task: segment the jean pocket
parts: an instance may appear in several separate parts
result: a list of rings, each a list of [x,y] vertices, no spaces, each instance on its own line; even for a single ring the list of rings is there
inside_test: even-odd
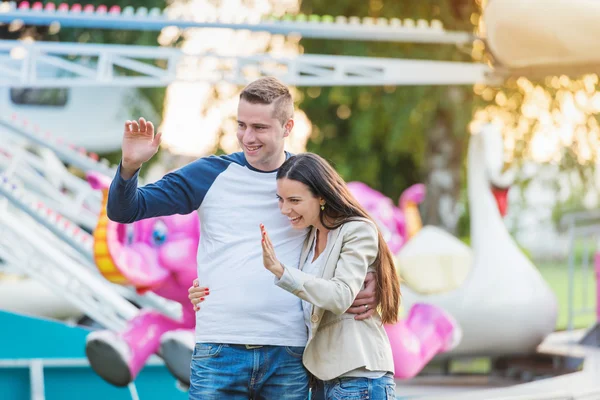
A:
[[[288,354],[296,358],[302,358],[304,353],[305,347],[290,346],[286,346],[285,349]]]
[[[192,357],[192,359],[201,359],[206,358],[213,357],[217,356],[220,352],[224,344],[206,343],[196,343]]]
[[[395,389],[394,385],[387,385],[385,388],[386,395],[386,399],[389,400],[396,400],[396,396]]]
[[[330,387],[330,389],[327,394],[327,398],[339,400],[364,400],[369,399],[369,384],[367,378],[340,378],[335,381],[336,383]]]

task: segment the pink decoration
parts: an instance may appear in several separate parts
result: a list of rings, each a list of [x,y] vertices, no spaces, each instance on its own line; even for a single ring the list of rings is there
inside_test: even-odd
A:
[[[399,202],[400,208],[396,207],[390,199],[381,193],[371,188],[367,185],[361,182],[348,182],[349,189],[359,202],[377,222],[388,245],[393,254],[396,254],[408,239],[406,220],[403,209],[409,201],[418,204],[423,200],[425,194],[424,185],[420,184],[413,185],[403,192]]]
[[[386,325],[385,328],[392,347],[394,361],[395,377],[402,379],[408,379],[417,375],[432,359],[436,355],[450,350],[458,344],[461,338],[461,331],[456,321],[448,314],[437,306],[417,302],[411,309],[406,319],[400,321],[394,325]]]
[[[152,218],[125,225],[108,220],[105,213],[100,214],[101,222],[106,222],[106,242],[110,256],[119,272],[141,293],[151,291],[165,298],[182,304],[182,319],[177,321],[163,315],[158,311],[146,310],[130,321],[124,331],[113,333],[115,342],[127,349],[127,360],[118,360],[114,362],[126,362],[128,371],[124,384],[133,381],[149,357],[158,351],[162,335],[169,331],[179,329],[193,329],[195,325],[195,314],[188,298],[188,288],[197,276],[196,258],[200,232],[200,223],[197,212],[186,215],[174,215],[167,217]],[[91,172],[88,176],[88,181],[93,188],[103,190],[105,197],[111,180],[104,176]],[[94,359],[93,352],[88,352],[88,357],[92,366],[100,376],[104,377],[104,362]],[[94,345],[94,332],[88,338],[88,347]],[[107,335],[106,331],[100,335]]]

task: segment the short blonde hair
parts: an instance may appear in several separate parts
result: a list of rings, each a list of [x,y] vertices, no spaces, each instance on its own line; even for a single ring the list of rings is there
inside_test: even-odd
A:
[[[284,125],[293,115],[294,110],[292,97],[288,87],[276,78],[272,77],[264,77],[256,80],[246,86],[240,94],[240,100],[244,100],[253,104],[274,104],[274,116]]]

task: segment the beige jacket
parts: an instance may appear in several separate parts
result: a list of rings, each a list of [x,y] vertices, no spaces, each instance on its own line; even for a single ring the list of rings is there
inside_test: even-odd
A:
[[[301,254],[300,269],[286,267],[281,279],[275,281],[277,285],[314,305],[311,318],[312,333],[308,340],[303,358],[304,365],[313,375],[322,380],[330,380],[354,369],[362,367],[374,371],[394,371],[391,346],[378,314],[366,320],[358,321],[354,319],[355,315],[346,313],[363,285],[368,270],[375,260],[378,253],[378,234],[375,225],[369,220],[361,219],[345,223],[331,233],[323,255],[323,262],[319,277],[301,272],[317,230],[313,228],[307,237]]]

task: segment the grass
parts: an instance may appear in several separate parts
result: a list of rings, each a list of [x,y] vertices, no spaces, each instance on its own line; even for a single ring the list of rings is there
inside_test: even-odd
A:
[[[596,296],[596,279],[593,264],[589,266],[587,273],[582,270],[581,264],[576,265],[574,278],[574,301],[575,311],[584,307],[594,310],[574,317],[573,324],[574,328],[588,328],[595,322]],[[568,297],[569,275],[567,262],[545,262],[536,264],[540,272],[554,292],[557,297],[559,306],[559,311],[556,329],[563,330],[567,328],[568,320]]]

